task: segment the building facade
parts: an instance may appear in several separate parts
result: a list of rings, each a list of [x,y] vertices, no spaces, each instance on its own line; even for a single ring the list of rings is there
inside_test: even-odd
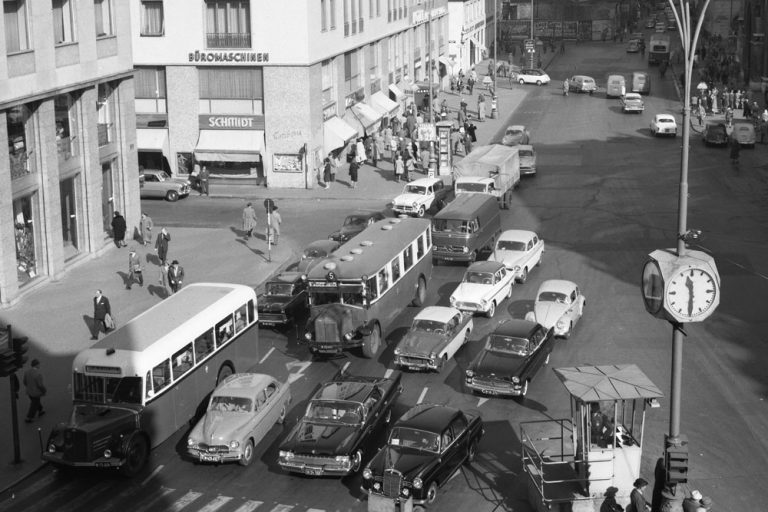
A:
[[[130,30],[127,3],[119,0],[4,0],[3,35],[0,39],[0,141],[0,191],[0,304],[10,305],[24,292],[49,279],[54,279],[72,265],[94,256],[109,244],[113,211],[122,211],[130,226],[138,223],[139,211]]]
[[[487,48],[486,37],[486,21],[485,0],[449,0],[448,4],[449,42],[449,50],[448,54],[450,65],[449,74],[458,74],[460,69],[465,73],[483,59],[483,51]]]
[[[428,79],[427,70],[431,66],[436,81],[445,75],[448,43],[447,0],[335,0],[263,2],[248,0],[143,0],[130,2],[136,82],[137,134],[140,166],[166,167],[175,175],[193,172],[195,164],[207,167],[212,176],[211,187],[218,181],[233,183],[259,183],[271,187],[314,187],[317,182],[317,174],[326,155],[342,152],[351,140],[379,129],[411,98],[418,81]]]

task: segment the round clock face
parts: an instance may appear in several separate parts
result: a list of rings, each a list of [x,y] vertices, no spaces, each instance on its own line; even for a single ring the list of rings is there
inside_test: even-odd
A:
[[[653,260],[649,260],[645,265],[643,269],[642,282],[642,293],[645,306],[648,312],[655,315],[662,309],[663,303],[663,287],[664,285],[658,263]]]
[[[667,287],[666,294],[668,310],[678,315],[689,319],[693,319],[707,312],[714,303],[718,292],[717,285],[714,278],[707,271],[697,268],[692,268],[681,271],[672,276]]]

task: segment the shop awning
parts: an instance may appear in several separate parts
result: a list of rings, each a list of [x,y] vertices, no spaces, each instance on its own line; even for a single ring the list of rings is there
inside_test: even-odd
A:
[[[389,88],[389,90],[394,96],[395,101],[401,101],[406,96],[405,94],[398,86],[394,84],[390,84],[388,88]]]
[[[346,115],[345,117],[349,122],[353,126],[357,125],[358,133],[360,136],[369,135],[376,130],[377,125],[383,116],[366,103],[362,102],[359,102],[351,106],[352,116]]]
[[[397,87],[401,90],[406,94],[412,94],[418,88],[414,82],[408,77],[405,77],[397,83]]]
[[[452,68],[453,66],[450,59],[445,56],[442,55],[438,57],[439,62],[443,63],[447,68]]]
[[[371,107],[377,111],[383,116],[394,115],[399,107],[397,103],[391,100],[381,91],[378,91],[372,95],[370,99]]]
[[[325,155],[329,155],[332,151],[342,147],[357,136],[357,131],[341,119],[337,117],[332,117],[324,122],[323,127],[323,134],[324,136],[323,147]]]
[[[166,157],[170,157],[168,131],[167,129],[153,129],[137,128],[137,151],[149,151],[162,152]]]
[[[196,158],[201,161],[244,162],[258,161],[264,149],[264,132],[260,130],[201,130],[195,152]]]

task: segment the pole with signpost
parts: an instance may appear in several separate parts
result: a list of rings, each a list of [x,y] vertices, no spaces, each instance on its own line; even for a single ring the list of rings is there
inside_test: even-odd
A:
[[[498,65],[497,50],[499,42],[498,31],[498,23],[497,0],[494,0],[494,52],[493,59],[494,63],[493,84],[493,93],[491,99],[491,113],[490,117],[494,119],[498,117],[497,90],[497,81]]]
[[[427,68],[428,72],[429,118],[429,123],[434,127],[433,90],[432,51],[432,15],[431,4],[425,4],[429,10],[427,14],[427,30],[428,64]],[[427,174],[431,177],[436,176],[437,159],[435,146],[436,142],[433,136],[433,140],[429,141],[429,160]]]
[[[271,247],[272,241],[271,218],[272,212],[275,205],[272,199],[266,198],[263,203],[267,214],[266,233],[266,237],[268,253],[268,261],[271,262]]]

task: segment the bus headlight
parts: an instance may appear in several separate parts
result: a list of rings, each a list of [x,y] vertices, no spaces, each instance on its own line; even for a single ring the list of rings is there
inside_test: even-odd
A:
[[[421,478],[417,477],[413,479],[413,487],[416,489],[421,489],[423,485],[423,482]]]
[[[307,341],[311,341],[312,339],[312,333],[310,332],[306,332],[304,336],[304,337]]]
[[[474,371],[470,369],[467,369],[465,372],[466,376],[470,378],[472,378],[474,375]]]
[[[366,467],[363,471],[362,474],[363,478],[367,480],[371,479],[372,477],[372,473],[371,469]]]
[[[465,246],[463,247],[462,248],[462,253],[466,253],[465,254],[469,252],[469,248]]]
[[[352,339],[353,335],[353,333],[351,332],[344,334],[344,338],[346,341],[350,341]]]
[[[236,449],[238,448],[240,444],[239,441],[234,440],[229,443],[229,447],[232,449]]]
[[[107,449],[106,449],[103,454],[104,458],[110,458],[112,457],[112,453],[111,450]]]

